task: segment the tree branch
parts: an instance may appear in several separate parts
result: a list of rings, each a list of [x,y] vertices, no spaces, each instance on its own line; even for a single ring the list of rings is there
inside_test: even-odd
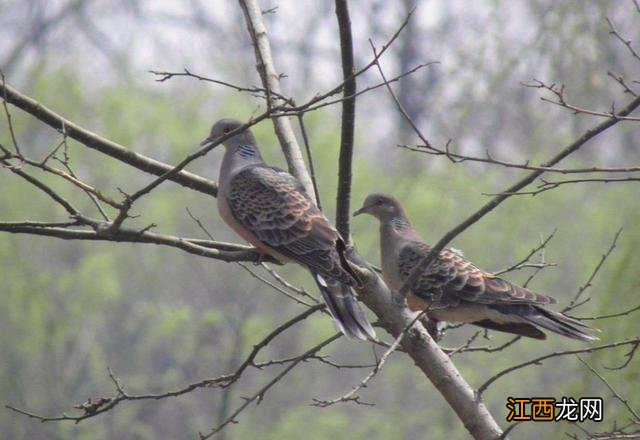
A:
[[[265,25],[262,19],[262,12],[257,0],[238,0],[243,11],[249,33],[255,49],[257,64],[257,68],[267,95],[267,106],[269,110],[284,103],[281,93],[280,77],[275,67]],[[287,162],[290,173],[296,177],[302,184],[309,196],[314,197],[313,184],[304,164],[302,153],[294,134],[290,121],[287,116],[272,118],[275,130]]]
[[[341,122],[341,137],[338,170],[338,183],[336,203],[336,228],[347,243],[351,243],[350,230],[350,208],[353,150],[355,126],[355,107],[356,103],[355,96],[357,90],[355,73],[353,47],[350,19],[347,0],[335,0],[335,11],[337,18],[339,31],[343,77],[344,81]]]
[[[248,405],[255,401],[259,402],[263,399],[266,392],[277,383],[294,368],[301,362],[307,359],[323,348],[341,337],[341,334],[336,334],[310,349],[301,355],[258,391],[250,397],[244,398],[245,402],[241,405],[224,421],[206,434],[200,433],[200,440],[205,440],[210,438],[229,424],[236,423],[235,418],[248,407]]]
[[[451,360],[430,336],[421,323],[417,322],[406,334],[402,341],[402,347],[416,365],[432,383],[453,409],[462,423],[472,436],[477,439],[496,439],[501,435],[502,431],[480,398],[478,400],[474,391],[461,375]],[[413,314],[402,305],[397,304],[392,294],[382,280],[372,271],[367,271],[364,288],[359,292],[359,296],[363,301],[380,319],[381,325],[391,334],[396,337],[411,324],[414,318]]]
[[[66,133],[69,137],[93,149],[116,159],[131,166],[148,173],[160,176],[172,170],[173,166],[161,162],[134,152],[121,145],[102,137],[79,126],[57,114],[39,102],[21,93],[6,83],[0,83],[0,94],[11,104],[30,114],[56,130]],[[181,171],[169,178],[169,179],[181,185],[206,194],[217,196],[217,186],[215,182],[186,171]]]
[[[324,304],[314,306],[297,315],[277,327],[255,346],[242,364],[232,373],[219,376],[215,378],[207,379],[192,383],[180,389],[160,393],[138,394],[130,394],[126,392],[120,382],[109,369],[109,375],[116,388],[116,396],[107,398],[90,399],[84,403],[73,407],[84,410],[85,414],[78,416],[70,416],[64,413],[60,416],[43,416],[9,405],[4,406],[13,411],[44,422],[55,421],[71,421],[78,423],[88,418],[94,417],[112,409],[123,401],[157,400],[184,395],[196,389],[215,386],[223,388],[228,387],[238,380],[249,366],[256,366],[255,359],[259,352],[280,334],[319,310],[325,308]],[[300,362],[308,358],[307,354],[315,354],[319,349],[342,336],[338,334],[323,342],[316,350],[312,349],[297,358],[295,363],[287,367],[287,372]]]
[[[153,244],[174,247],[199,256],[230,262],[244,261],[255,262],[264,261],[266,257],[269,261],[276,261],[258,252],[253,248],[245,246],[202,240],[183,238],[171,235],[161,234],[130,228],[122,227],[110,234],[104,234],[97,230],[70,229],[61,227],[43,227],[37,224],[30,224],[26,222],[0,222],[0,231],[54,237],[69,240],[82,240],[105,241]]]
[[[508,368],[494,375],[478,388],[477,392],[479,396],[494,382],[505,375],[522,368],[532,365],[540,365],[542,361],[556,357],[582,353],[590,353],[606,349],[630,345],[636,346],[640,344],[640,338],[637,338],[629,340],[616,342],[599,346],[582,348],[583,349],[568,350],[560,352],[554,352],[516,365]]]
[[[408,292],[409,288],[416,280],[424,270],[435,258],[442,249],[454,238],[494,209],[505,200],[510,197],[512,193],[516,193],[531,183],[545,171],[537,170],[530,173],[522,179],[511,186],[500,194],[496,196],[464,221],[455,227],[443,236],[423,259],[418,263],[404,283],[399,291],[399,295],[404,298]],[[552,167],[569,155],[577,151],[590,140],[614,125],[618,123],[621,119],[607,119],[607,120],[588,130],[583,135],[560,151],[558,154],[542,165],[545,167]],[[640,105],[640,97],[635,97],[624,109],[619,112],[620,116],[625,116],[629,114]]]

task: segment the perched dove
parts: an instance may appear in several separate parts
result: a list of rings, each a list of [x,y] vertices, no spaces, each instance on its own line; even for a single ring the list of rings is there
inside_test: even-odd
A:
[[[486,328],[538,339],[547,339],[539,327],[576,340],[589,341],[598,339],[588,333],[596,330],[575,319],[543,307],[557,302],[553,298],[538,294],[483,271],[464,258],[459,251],[444,248],[410,288],[406,302],[411,310],[425,310],[430,320],[469,323]],[[431,249],[413,228],[398,200],[390,196],[379,194],[370,194],[355,215],[366,213],[376,217],[380,222],[380,247],[383,276],[389,287],[394,290],[399,290],[414,268]]]
[[[375,337],[375,333],[360,307],[349,286],[360,286],[359,279],[347,262],[345,255],[345,243],[329,221],[316,206],[297,179],[285,171],[265,164],[257,147],[253,134],[247,129],[223,141],[226,150],[219,173],[218,206],[221,217],[236,233],[263,252],[282,262],[294,261],[310,270],[340,331],[346,335],[364,340]],[[221,137],[241,127],[243,123],[230,119],[224,119],[214,123],[209,136],[200,145],[205,145],[215,142]]]

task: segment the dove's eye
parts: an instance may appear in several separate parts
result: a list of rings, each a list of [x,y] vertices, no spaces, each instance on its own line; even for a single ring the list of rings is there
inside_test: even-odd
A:
[[[228,133],[231,131],[231,127],[227,127],[229,126],[225,127],[223,130],[223,133],[227,134]]]

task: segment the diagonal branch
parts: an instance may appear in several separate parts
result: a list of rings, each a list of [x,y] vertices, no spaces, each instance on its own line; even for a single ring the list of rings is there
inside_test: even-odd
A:
[[[337,398],[330,400],[325,400],[313,399],[314,403],[311,405],[322,407],[326,407],[343,402],[354,402],[363,405],[373,406],[373,404],[362,402],[357,394],[361,389],[367,387],[367,384],[380,372],[388,357],[398,349],[405,335],[415,323],[425,316],[427,311],[426,309],[419,313],[415,316],[408,326],[404,328],[402,332],[396,337],[394,341],[383,354],[375,365],[370,373],[362,379],[360,383],[349,392]]]
[[[479,397],[494,382],[505,375],[522,368],[533,365],[540,365],[542,361],[552,358],[574,354],[585,353],[591,353],[597,351],[618,347],[630,345],[635,346],[640,345],[640,338],[635,338],[630,340],[616,342],[599,346],[582,348],[583,349],[568,350],[560,352],[555,352],[524,362],[513,366],[503,370],[490,378],[478,388],[477,392]]]
[[[449,404],[465,427],[475,439],[494,439],[500,436],[502,431],[481,399],[477,399],[474,391],[461,375],[451,360],[431,337],[420,322],[416,322],[406,333],[402,341],[402,347],[411,358],[415,364],[432,383]],[[391,292],[381,279],[373,271],[367,272],[364,289],[359,292],[363,301],[380,319],[382,327],[395,337],[399,335],[412,324],[415,315],[402,305],[397,304]]]
[[[145,172],[159,176],[172,170],[172,166],[137,153],[121,145],[100,136],[77,125],[54,112],[39,102],[21,93],[8,84],[0,83],[0,96],[4,97],[7,102],[30,114],[56,130],[64,132],[71,138],[91,148]],[[217,192],[217,186],[215,182],[186,171],[181,171],[169,178],[169,179],[181,185],[197,191],[215,196]]]
[[[238,415],[246,409],[249,405],[255,401],[259,402],[263,399],[266,392],[276,384],[293,369],[300,363],[304,361],[332,342],[340,338],[342,335],[338,333],[313,347],[298,357],[298,358],[285,368],[269,382],[250,397],[244,398],[245,402],[241,405],[224,421],[206,434],[200,433],[199,440],[204,440],[210,438],[230,424],[237,423],[235,419]]]
[[[324,304],[313,307],[295,316],[277,327],[256,345],[246,359],[234,372],[216,377],[195,382],[176,390],[159,393],[137,394],[129,394],[109,369],[109,376],[115,385],[117,393],[114,397],[90,399],[85,404],[75,405],[76,409],[84,410],[84,414],[79,416],[70,416],[64,413],[60,416],[43,416],[9,405],[4,406],[13,411],[44,422],[55,421],[71,421],[78,423],[86,419],[91,418],[108,411],[124,401],[159,400],[183,395],[200,388],[211,387],[227,388],[239,379],[248,366],[260,367],[254,361],[259,352],[278,336],[296,324],[325,307]],[[287,368],[285,374],[301,361],[305,361],[323,347],[342,335],[338,334],[322,343],[318,348],[310,350],[298,357],[294,363]]]
[[[257,68],[267,95],[267,106],[270,110],[287,102],[281,98],[280,76],[275,67],[268,38],[267,31],[262,18],[262,12],[257,0],[238,0],[244,14],[248,31],[255,49],[257,64]],[[311,179],[304,164],[302,153],[294,134],[290,121],[287,116],[272,118],[275,131],[280,143],[288,165],[289,172],[297,178],[302,184],[309,196],[313,197],[314,193]]]
[[[545,171],[537,170],[532,172],[489,201],[477,211],[461,223],[445,234],[424,258],[415,267],[398,292],[400,296],[405,297],[408,292],[409,288],[416,280],[427,266],[428,267],[442,249],[454,238],[494,209],[513,194],[518,192],[523,188],[535,181]],[[543,167],[552,167],[571,154],[577,151],[587,142],[616,124],[621,120],[619,119],[609,119],[586,131],[583,135],[560,151],[558,154],[543,164]],[[640,105],[640,97],[636,97],[619,113],[622,117],[628,115]]]

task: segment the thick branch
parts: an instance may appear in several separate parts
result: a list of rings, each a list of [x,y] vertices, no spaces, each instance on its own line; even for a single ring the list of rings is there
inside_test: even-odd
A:
[[[407,332],[401,345],[417,366],[433,384],[454,410],[469,432],[475,439],[495,439],[501,436],[502,431],[495,421],[482,401],[477,399],[474,391],[461,375],[449,357],[445,354],[420,323],[418,322]],[[374,272],[370,272],[364,290],[359,293],[363,301],[379,317],[384,328],[396,337],[413,322],[413,317],[410,311],[403,306],[396,304],[388,288]]]

